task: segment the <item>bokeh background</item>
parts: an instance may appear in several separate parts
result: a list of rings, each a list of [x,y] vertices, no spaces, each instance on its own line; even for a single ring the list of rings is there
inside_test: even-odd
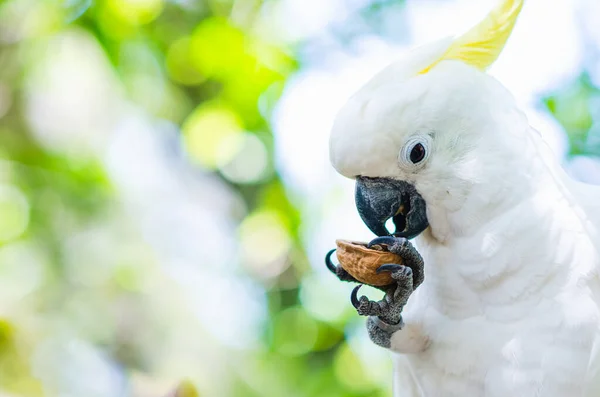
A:
[[[363,322],[348,304],[351,285],[341,284],[323,267],[323,257],[337,238],[372,239],[353,208],[352,182],[336,174],[328,162],[328,135],[335,112],[368,78],[416,44],[462,32],[480,19],[495,4],[493,0],[5,0],[0,1],[0,397],[136,397],[191,396],[330,397],[389,396],[391,391],[390,357],[367,339]],[[520,21],[500,61],[489,71],[509,88],[571,174],[590,183],[600,183],[600,3],[595,0],[528,0]]]

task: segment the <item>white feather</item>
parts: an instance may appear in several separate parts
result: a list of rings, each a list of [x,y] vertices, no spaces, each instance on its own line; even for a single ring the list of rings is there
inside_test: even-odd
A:
[[[600,281],[598,275],[600,260],[600,190],[570,180],[515,104],[511,95],[494,79],[475,69],[455,61],[443,61],[428,73],[419,77],[399,76],[388,79],[390,70],[405,70],[399,66],[390,68],[352,98],[337,118],[331,138],[331,160],[335,168],[345,176],[391,177],[411,182],[425,199],[430,227],[416,241],[425,261],[425,281],[410,299],[404,313],[406,328],[392,336],[392,349],[403,355],[396,368],[395,396],[529,396],[562,397],[600,395],[600,345],[598,341],[600,318]],[[408,140],[426,134],[432,138],[432,149],[426,164],[418,169],[411,169],[397,159]]]

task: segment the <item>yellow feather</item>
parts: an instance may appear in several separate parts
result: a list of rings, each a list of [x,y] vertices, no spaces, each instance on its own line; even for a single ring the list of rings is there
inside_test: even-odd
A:
[[[514,27],[521,10],[523,9],[524,0],[503,0],[497,8],[490,12],[486,18],[469,31],[454,41],[442,57],[426,68],[422,70],[419,74],[424,74],[430,71],[435,65],[444,60],[459,60],[479,69],[484,71],[496,61],[504,47]]]

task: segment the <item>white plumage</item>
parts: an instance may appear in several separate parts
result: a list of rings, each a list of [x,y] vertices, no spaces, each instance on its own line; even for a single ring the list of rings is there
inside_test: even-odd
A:
[[[425,200],[430,227],[415,241],[425,261],[425,281],[411,297],[402,315],[406,326],[392,336],[392,350],[397,353],[394,396],[542,396],[547,397],[600,396],[600,362],[598,341],[600,318],[600,189],[570,180],[504,87],[483,71],[460,60],[441,59],[453,41],[447,39],[417,49],[406,59],[385,69],[352,98],[340,112],[331,135],[330,150],[332,164],[343,176],[391,177],[412,183]],[[417,167],[402,161],[403,148],[415,138],[426,145],[430,157]],[[435,66],[425,74],[418,73],[435,62]]]

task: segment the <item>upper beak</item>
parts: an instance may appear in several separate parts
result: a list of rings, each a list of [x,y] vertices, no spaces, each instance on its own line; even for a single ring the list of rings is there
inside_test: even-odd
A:
[[[363,221],[370,230],[378,236],[385,236],[392,235],[409,239],[416,237],[428,227],[425,202],[414,186],[406,182],[388,178],[377,178],[357,177],[355,197],[357,209]],[[391,232],[386,229],[386,222],[391,218],[395,226],[395,231]]]

